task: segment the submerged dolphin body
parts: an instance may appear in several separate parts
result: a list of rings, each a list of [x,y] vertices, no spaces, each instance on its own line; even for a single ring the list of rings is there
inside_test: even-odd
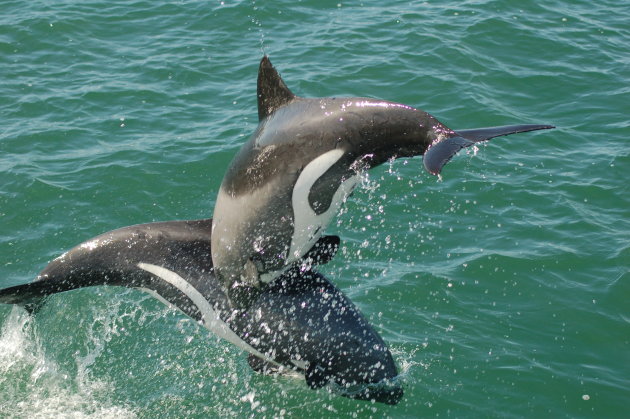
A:
[[[38,276],[35,282],[0,290],[0,303],[22,305],[32,310],[45,296],[79,288],[103,285],[128,287],[144,290],[174,306],[219,336],[248,352],[250,365],[258,371],[273,369],[295,370],[304,374],[310,388],[318,388],[330,383],[341,396],[396,404],[402,396],[402,387],[396,382],[397,370],[387,346],[351,301],[325,277],[313,270],[288,272],[264,290],[247,310],[232,310],[222,287],[214,274],[211,256],[211,219],[200,220],[153,223],[126,227],[98,236],[75,247],[51,262]],[[317,244],[307,256],[311,262],[327,262],[336,252],[338,243],[333,239],[324,239]]]
[[[217,273],[235,307],[247,307],[251,299],[268,283],[273,281],[300,260],[321,236],[343,202],[357,184],[360,173],[394,158],[424,155],[424,165],[431,174],[438,174],[446,162],[461,149],[497,136],[553,127],[548,125],[518,125],[454,131],[426,112],[402,104],[367,98],[322,98],[310,99],[297,97],[288,88],[266,56],[260,63],[258,82],[258,109],[260,122],[255,132],[234,158],[222,182],[214,211],[212,259]]]
[[[221,337],[249,352],[249,364],[257,371],[292,369],[303,373],[311,389],[329,384],[343,396],[394,404],[400,400],[403,393],[392,356],[383,340],[346,296],[312,267],[330,260],[338,250],[339,238],[322,234],[356,184],[359,173],[395,157],[424,155],[425,168],[435,175],[459,149],[501,135],[552,127],[545,125],[526,125],[453,131],[428,114],[405,105],[367,98],[300,99],[292,94],[265,56],[260,65],[258,81],[258,105],[260,124],[250,140],[239,150],[222,183],[212,219],[144,224],[115,230],[84,242],[51,262],[32,283],[0,290],[0,303],[19,304],[33,311],[47,295],[89,286],[110,285],[142,289],[173,305]]]

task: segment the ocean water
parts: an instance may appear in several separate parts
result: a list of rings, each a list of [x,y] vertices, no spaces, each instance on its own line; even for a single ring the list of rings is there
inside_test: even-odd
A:
[[[326,389],[312,391],[297,377],[265,377],[250,371],[244,352],[220,340],[188,318],[139,291],[104,287],[79,290],[54,296],[34,318],[14,306],[0,305],[0,417],[191,417],[365,417],[630,418],[630,34],[628,2],[608,0],[527,2],[510,0],[442,1],[114,1],[3,0],[0,6],[0,288],[29,282],[52,259],[76,244],[108,230],[141,222],[210,217],[221,179],[233,155],[257,126],[255,87],[258,62],[267,53],[291,89],[300,96],[369,96],[400,102],[426,110],[454,129],[520,123],[550,123],[557,129],[499,138],[452,159],[439,180],[423,171],[421,158],[401,159],[371,170],[328,232],[341,235],[343,246],[336,259],[321,269],[358,305],[391,347],[406,389],[402,403],[389,406],[337,397]]]

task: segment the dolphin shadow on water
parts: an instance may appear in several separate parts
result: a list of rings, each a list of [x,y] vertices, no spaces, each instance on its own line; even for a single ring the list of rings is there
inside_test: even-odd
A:
[[[258,372],[296,371],[304,374],[308,386],[314,389],[326,386],[346,397],[395,404],[404,396],[397,369],[387,345],[352,302],[315,268],[333,258],[339,248],[340,238],[322,234],[358,182],[361,172],[394,158],[423,155],[424,166],[431,174],[439,174],[443,166],[462,148],[499,136],[554,127],[547,125],[520,125],[452,131],[428,113],[402,104],[367,98],[301,98],[293,95],[265,55],[260,63],[258,79],[258,109],[260,122],[255,132],[235,156],[222,182],[212,219],[163,222],[126,227],[97,236],[71,249],[48,264],[34,282],[0,290],[0,303],[20,305],[34,312],[48,295],[85,287],[106,285],[139,288],[174,306],[222,338],[247,351],[250,366]]]

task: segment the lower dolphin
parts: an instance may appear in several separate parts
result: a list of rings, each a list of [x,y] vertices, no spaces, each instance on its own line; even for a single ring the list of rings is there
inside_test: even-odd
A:
[[[302,372],[310,388],[319,388],[329,383],[336,392],[347,397],[396,404],[404,393],[396,378],[398,372],[386,344],[351,301],[325,277],[314,270],[304,267],[314,262],[327,262],[337,249],[338,240],[325,237],[311,252],[307,263],[290,270],[263,291],[247,310],[232,310],[221,284],[215,276],[211,256],[211,219],[144,224],[122,228],[96,237],[77,246],[51,262],[38,276],[34,282],[0,290],[0,303],[22,305],[32,310],[48,295],[85,287],[105,285],[135,288],[147,291],[177,308],[219,336],[248,352],[251,366],[260,371],[269,368]]]

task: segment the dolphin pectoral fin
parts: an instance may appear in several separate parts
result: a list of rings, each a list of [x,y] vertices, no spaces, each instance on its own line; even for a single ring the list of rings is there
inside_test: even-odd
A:
[[[308,368],[305,374],[306,384],[312,389],[318,389],[324,387],[330,380],[330,378],[326,372],[326,370],[317,364],[313,362]]]
[[[303,259],[311,259],[314,264],[318,265],[325,264],[331,261],[338,251],[340,244],[340,236],[330,235],[332,236],[322,236],[304,256]]]
[[[441,171],[442,167],[461,149],[472,145],[478,142],[483,142],[495,137],[531,131],[556,128],[551,125],[529,124],[523,125],[514,125],[482,128],[476,129],[460,130],[456,131],[455,136],[446,138],[431,145],[425,153],[423,159],[426,170],[433,175],[438,175]]]

